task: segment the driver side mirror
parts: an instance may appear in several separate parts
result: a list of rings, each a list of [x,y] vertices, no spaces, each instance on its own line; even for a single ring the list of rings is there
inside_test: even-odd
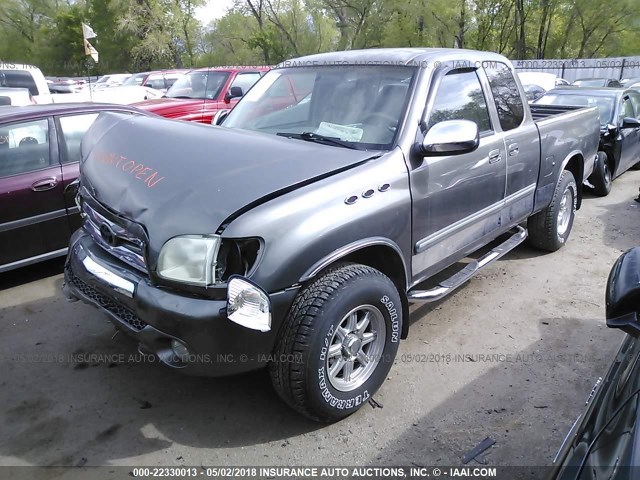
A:
[[[234,86],[229,89],[229,92],[225,95],[225,100],[229,101],[235,98],[239,98],[243,96],[244,94],[242,87]]]
[[[615,263],[610,273],[607,284],[606,301],[606,308],[607,326],[611,328],[618,328],[630,335],[636,337],[640,337],[640,321],[639,317],[640,307],[640,247],[636,247],[622,254]]]
[[[421,150],[424,155],[446,155],[466,153],[475,150],[479,145],[479,130],[476,123],[468,120],[449,120],[437,123],[428,130],[421,145]]]

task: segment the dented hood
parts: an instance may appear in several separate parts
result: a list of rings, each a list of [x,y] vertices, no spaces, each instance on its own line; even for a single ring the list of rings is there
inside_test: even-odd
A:
[[[103,112],[84,136],[82,146],[81,183],[97,201],[109,209],[143,225],[148,233],[151,250],[158,252],[165,241],[177,235],[215,233],[225,221],[236,214],[297,187],[354,166],[373,157],[376,153],[322,145],[271,135],[150,117]]]

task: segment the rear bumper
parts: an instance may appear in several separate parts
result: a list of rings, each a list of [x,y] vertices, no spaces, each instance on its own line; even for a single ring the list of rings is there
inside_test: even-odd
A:
[[[115,326],[137,340],[149,351],[154,353],[159,361],[170,367],[191,375],[220,376],[241,373],[261,368],[269,362],[281,324],[297,292],[297,288],[270,294],[272,309],[272,326],[270,331],[264,333],[245,328],[230,321],[226,316],[226,301],[197,298],[165,288],[152,285],[149,279],[111,256],[103,250],[80,229],[72,238],[65,268],[65,292],[68,296],[78,298],[106,313]],[[188,347],[189,361],[183,361],[172,352],[171,343],[175,338]]]

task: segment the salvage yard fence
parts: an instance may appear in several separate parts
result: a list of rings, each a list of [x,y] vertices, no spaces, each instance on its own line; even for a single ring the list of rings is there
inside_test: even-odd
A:
[[[570,82],[572,82],[580,78],[614,78],[619,80],[625,78],[640,77],[640,56],[635,56],[631,57],[617,57],[594,59],[546,59],[524,60],[512,60],[513,65],[518,72],[537,72],[552,73]]]

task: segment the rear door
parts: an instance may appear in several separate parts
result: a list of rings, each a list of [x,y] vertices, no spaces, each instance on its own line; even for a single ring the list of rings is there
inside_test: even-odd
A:
[[[617,122],[620,129],[620,159],[618,167],[615,174],[620,175],[632,166],[639,161],[640,151],[640,128],[628,128],[622,129],[622,125],[623,119],[627,117],[636,118],[636,115],[633,102],[628,93],[620,99]]]
[[[503,223],[510,223],[517,222],[527,217],[533,210],[535,193],[540,164],[540,142],[537,128],[532,120],[528,118],[521,94],[511,69],[506,64],[499,62],[486,62],[484,70],[488,79],[493,100],[499,122],[498,128],[504,133],[506,173],[505,207],[503,213]]]
[[[0,271],[7,270],[15,264],[24,263],[63,254],[67,246],[70,233],[63,196],[63,188],[62,169],[57,156],[57,142],[52,118],[40,119],[0,124]]]
[[[410,175],[413,204],[413,233],[414,245],[413,270],[418,277],[424,276],[429,268],[435,269],[464,252],[473,244],[499,230],[506,183],[506,155],[502,132],[497,131],[492,123],[487,102],[477,72],[469,69],[451,71],[438,83],[433,105],[428,113],[427,129],[440,121],[462,119],[474,121],[478,126],[481,133],[480,144],[477,150],[469,153],[447,156],[427,156]]]

